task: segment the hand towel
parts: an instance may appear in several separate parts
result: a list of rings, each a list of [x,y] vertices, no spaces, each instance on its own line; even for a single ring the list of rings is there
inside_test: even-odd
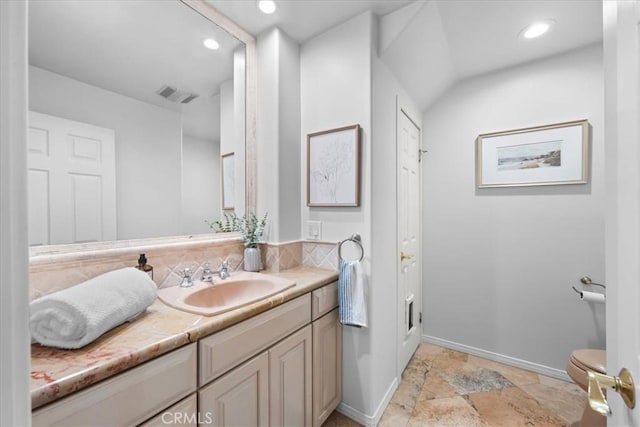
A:
[[[341,260],[339,275],[339,283],[338,287],[339,301],[339,312],[340,322],[345,325],[360,327],[368,327],[367,317],[367,313],[364,284],[364,279],[360,261],[353,261]]]
[[[33,339],[42,345],[70,349],[80,348],[93,341],[104,333],[128,320],[132,320],[154,302],[157,292],[157,286],[146,273],[134,268],[126,268],[106,273],[77,285],[42,297],[30,303],[30,328]]]

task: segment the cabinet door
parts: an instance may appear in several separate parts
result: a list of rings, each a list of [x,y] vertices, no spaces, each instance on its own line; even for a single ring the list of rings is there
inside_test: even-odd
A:
[[[265,352],[252,359],[221,377],[199,391],[198,396],[199,419],[202,425],[213,425],[217,427],[234,427],[249,426],[253,427],[268,426],[268,392],[268,354]]]
[[[320,427],[341,401],[342,397],[342,326],[339,322],[338,309],[336,309],[312,323],[313,341],[313,427]]]
[[[311,325],[307,326],[280,342],[269,350],[270,402],[270,427],[276,427],[289,426],[293,427],[302,426],[310,426],[312,418],[312,406],[311,402],[312,392],[312,338]]]

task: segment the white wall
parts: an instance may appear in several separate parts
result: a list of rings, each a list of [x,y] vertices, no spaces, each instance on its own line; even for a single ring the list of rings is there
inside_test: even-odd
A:
[[[582,275],[590,275],[595,282],[603,281],[604,271],[603,71],[601,46],[593,46],[563,55],[471,79],[455,86],[424,114],[424,144],[429,151],[423,164],[424,310],[424,330],[426,335],[542,365],[563,372],[570,352],[578,347],[604,348],[604,307],[580,302],[571,288]],[[584,185],[475,189],[475,142],[477,134],[587,118],[592,126],[591,171],[590,184]]]
[[[220,218],[221,206],[221,188],[219,184],[221,180],[220,150],[219,142],[184,135],[182,151],[182,234],[198,234],[212,232],[205,220],[212,222]]]
[[[29,67],[29,108],[34,111],[113,129],[116,135],[116,165],[117,231],[118,239],[126,239],[176,235],[181,234],[181,122],[180,113],[165,109],[108,91],[35,67]]]
[[[303,147],[301,161],[302,165],[307,165],[306,134],[356,124],[361,126],[361,179],[362,181],[360,207],[324,208],[306,208],[306,190],[302,194],[302,225],[304,230],[307,219],[322,221],[322,239],[339,241],[355,233],[361,233],[366,247],[370,247],[369,229],[370,201],[370,177],[371,95],[371,71],[372,17],[365,13],[304,43],[301,50],[301,138]],[[306,188],[306,166],[302,170],[302,184]]]
[[[278,172],[280,183],[284,183],[278,198],[280,216],[278,237],[279,241],[288,241],[301,238],[301,212],[300,197],[303,186],[300,178],[302,167],[298,160],[300,158],[304,141],[301,137],[301,97],[300,46],[290,38],[283,33],[280,38],[279,51],[279,78],[278,85],[280,89],[279,134],[279,157]]]
[[[396,107],[398,98],[402,99],[404,106],[415,112],[414,117],[421,119],[412,102],[384,63],[377,56],[373,62],[373,92],[372,183],[373,192],[372,197],[372,240],[371,273],[373,286],[372,311],[377,313],[377,321],[375,333],[372,337],[372,353],[376,355],[376,379],[380,390],[387,386],[387,400],[400,381],[401,372],[397,372],[398,332],[397,246],[396,167]],[[379,416],[385,407],[381,407],[375,412]]]
[[[372,98],[373,107],[372,166],[372,229],[372,258],[371,271],[375,287],[372,291],[376,296],[372,301],[374,311],[379,313],[379,321],[373,341],[373,351],[379,360],[377,369],[381,371],[381,375],[375,377],[381,381],[380,388],[386,380],[388,387],[390,377],[400,381],[401,372],[397,372],[399,335],[398,314],[399,306],[404,306],[404,299],[398,298],[397,279],[398,258],[397,235],[397,145],[397,108],[402,108],[420,128],[422,116],[417,106],[388,67],[384,61],[374,54]]]
[[[260,113],[257,118],[257,134],[259,142],[257,148],[258,170],[258,214],[270,213],[266,237],[269,241],[282,242],[300,239],[301,210],[300,201],[301,184],[299,179],[301,170],[300,157],[302,142],[300,135],[300,46],[277,27],[260,35],[257,41],[258,61],[260,65],[258,72],[258,106]]]
[[[361,124],[361,203],[360,207],[340,208],[310,208],[306,206],[306,191],[302,190],[302,226],[304,231],[307,220],[322,221],[322,240],[338,241],[357,233],[361,235],[365,254],[364,269],[369,291],[369,328],[358,329],[350,327],[343,328],[343,400],[339,409],[359,421],[372,426],[383,409],[381,405],[395,378],[395,350],[388,344],[396,342],[394,336],[389,336],[389,308],[387,302],[388,288],[371,275],[372,252],[372,65],[375,35],[375,17],[370,13],[365,13],[329,30],[305,43],[301,50],[301,139],[304,143],[301,155],[303,189],[306,185],[306,134],[354,124]]]

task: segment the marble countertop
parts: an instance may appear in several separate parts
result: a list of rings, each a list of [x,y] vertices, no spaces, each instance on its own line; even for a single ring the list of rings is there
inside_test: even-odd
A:
[[[37,344],[31,345],[31,388],[32,408],[34,409],[161,355],[251,317],[322,286],[337,280],[337,271],[308,267],[297,267],[278,273],[268,273],[295,281],[296,285],[288,290],[252,304],[218,315],[209,317],[188,313],[169,307],[159,300],[155,301],[140,318],[131,323],[126,323],[111,330],[92,343],[80,349],[72,350],[65,350],[41,346]]]

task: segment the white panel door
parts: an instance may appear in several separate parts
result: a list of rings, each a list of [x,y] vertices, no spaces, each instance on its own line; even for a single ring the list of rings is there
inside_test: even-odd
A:
[[[419,168],[420,130],[404,111],[400,110],[398,114],[397,143],[397,165],[398,229],[398,323],[399,352],[398,359],[398,375],[402,372],[416,349],[421,339],[421,300],[420,233],[420,177]]]
[[[115,135],[113,130],[30,111],[29,116],[28,151],[28,196],[29,218],[29,245],[61,244],[116,239]]]

